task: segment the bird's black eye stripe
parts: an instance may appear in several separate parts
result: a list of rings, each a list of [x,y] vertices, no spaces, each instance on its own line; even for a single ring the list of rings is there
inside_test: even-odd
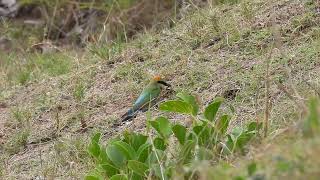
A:
[[[171,87],[171,85],[163,81],[159,81],[157,82],[166,86]]]

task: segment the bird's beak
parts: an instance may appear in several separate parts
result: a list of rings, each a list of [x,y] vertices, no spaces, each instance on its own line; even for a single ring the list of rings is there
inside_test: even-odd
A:
[[[163,81],[159,81],[157,82],[168,87],[171,87],[171,85]]]

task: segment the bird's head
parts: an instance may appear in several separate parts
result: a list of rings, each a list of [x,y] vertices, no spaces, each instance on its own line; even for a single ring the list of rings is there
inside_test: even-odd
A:
[[[162,78],[158,75],[157,75],[153,77],[153,80],[157,82],[162,80]]]
[[[157,76],[154,76],[152,80],[157,83],[164,85],[168,87],[171,87],[171,85],[162,80],[162,79],[159,75],[155,75]]]

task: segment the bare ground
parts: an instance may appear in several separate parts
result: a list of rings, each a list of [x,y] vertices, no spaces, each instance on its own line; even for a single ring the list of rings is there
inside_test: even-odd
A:
[[[84,68],[80,71],[38,82],[33,82],[21,87],[14,87],[7,89],[8,95],[1,103],[0,110],[0,153],[7,152],[11,141],[17,134],[24,130],[29,132],[26,142],[7,155],[0,158],[4,161],[3,172],[5,179],[73,179],[80,179],[92,165],[85,148],[91,134],[96,131],[104,132],[104,141],[126,129],[143,131],[146,117],[141,113],[132,124],[114,128],[113,124],[130,106],[150,77],[154,74],[160,74],[173,85],[176,91],[184,90],[198,95],[203,105],[207,104],[216,97],[227,93],[231,90],[240,89],[236,97],[230,97],[227,103],[237,109],[232,120],[234,126],[240,126],[251,120],[262,119],[264,107],[264,88],[265,59],[272,58],[272,65],[273,81],[270,95],[272,103],[271,120],[272,127],[271,134],[277,133],[277,129],[292,123],[292,119],[299,116],[300,110],[294,103],[288,99],[285,93],[277,88],[276,84],[279,78],[289,90],[294,86],[304,99],[317,92],[305,82],[320,85],[320,62],[319,37],[313,37],[313,32],[320,20],[318,15],[310,16],[310,20],[302,21],[310,11],[303,1],[291,1],[257,2],[252,6],[254,14],[252,19],[245,19],[239,7],[235,6],[230,9],[208,10],[198,14],[190,15],[189,20],[184,20],[171,30],[165,30],[159,34],[147,34],[130,44],[122,54],[117,55],[114,63],[103,62]],[[273,40],[271,18],[273,10],[276,10],[276,24],[281,27],[280,35],[281,41],[281,50],[274,50],[270,58],[268,55],[270,44]],[[229,16],[237,13],[221,27],[222,35],[214,31],[214,25],[210,24],[214,16]],[[74,92],[80,81],[86,85],[84,99],[78,100],[74,97]],[[17,110],[24,115],[21,122],[17,122],[13,112]],[[84,120],[89,128],[82,131],[80,122]],[[217,36],[222,36],[222,40],[214,44],[211,40]],[[184,121],[185,117],[169,115],[177,121]],[[151,116],[155,117],[164,113],[155,110]],[[294,24],[293,18],[299,19],[297,25]],[[240,38],[232,36],[238,31]],[[193,43],[198,37],[200,43]],[[174,98],[173,94],[165,98]],[[248,29],[248,34],[242,29]],[[228,111],[228,105],[223,108]],[[228,38],[237,38],[233,40]]]

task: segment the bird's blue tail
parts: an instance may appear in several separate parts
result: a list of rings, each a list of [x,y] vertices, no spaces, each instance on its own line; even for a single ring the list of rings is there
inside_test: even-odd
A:
[[[123,122],[132,120],[136,115],[136,113],[133,109],[129,109],[125,114],[121,116],[122,121],[121,119],[122,123]]]

